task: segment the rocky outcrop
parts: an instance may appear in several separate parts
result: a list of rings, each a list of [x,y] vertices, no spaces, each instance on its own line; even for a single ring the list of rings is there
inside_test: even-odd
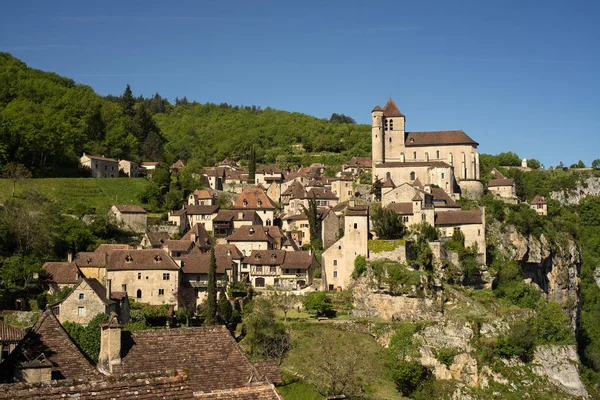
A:
[[[538,375],[547,377],[549,380],[558,386],[564,391],[575,396],[583,398],[589,398],[587,391],[580,378],[579,371],[579,359],[575,345],[545,345],[543,346],[537,346],[535,350],[533,363],[540,365],[534,367],[533,370]]]
[[[498,250],[508,258],[518,261],[521,265],[528,283],[537,288],[545,295],[547,299],[560,304],[565,313],[569,317],[573,330],[577,329],[580,310],[580,302],[579,298],[581,255],[575,242],[570,238],[564,237],[551,245],[544,235],[538,238],[531,236],[527,237],[517,232],[513,225],[503,225],[494,221],[489,229],[490,238]]]
[[[578,204],[581,199],[589,195],[593,195],[597,196],[600,195],[600,177],[589,176],[578,182],[575,188],[568,190],[553,192],[550,193],[550,197],[555,200],[557,200],[566,205],[573,205]]]

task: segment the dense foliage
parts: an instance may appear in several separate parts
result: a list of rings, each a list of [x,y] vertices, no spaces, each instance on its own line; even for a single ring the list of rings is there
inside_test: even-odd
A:
[[[108,316],[104,313],[95,315],[90,322],[85,326],[72,322],[67,322],[63,323],[63,327],[75,342],[94,363],[97,363],[100,350],[100,341],[101,331],[100,324],[108,320]]]

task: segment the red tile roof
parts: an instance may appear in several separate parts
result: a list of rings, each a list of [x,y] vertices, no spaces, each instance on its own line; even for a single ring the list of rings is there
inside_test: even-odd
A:
[[[482,224],[482,214],[481,210],[471,210],[465,211],[459,210],[461,211],[446,211],[440,212],[435,214],[435,225],[459,225],[478,224]]]
[[[46,262],[42,267],[48,274],[51,281],[57,284],[74,284],[78,283],[82,279],[81,274],[75,262]]]
[[[396,104],[395,104],[391,98],[387,101],[387,102],[383,109],[384,117],[405,117],[400,111]]]
[[[266,194],[262,189],[258,188],[245,188],[242,192],[236,201],[234,207],[236,209],[258,209],[273,210],[277,208],[277,206]]]
[[[282,194],[282,196],[291,196],[291,198],[296,199],[301,199],[305,198],[306,194],[306,192],[303,185],[299,182],[298,181],[294,181]]]
[[[248,241],[264,241],[268,242],[273,243],[273,239],[266,233],[262,225],[244,225],[237,228],[228,238],[227,236],[227,241],[241,241],[245,242]]]
[[[278,265],[285,269],[298,269],[307,270],[316,261],[313,255],[306,251],[266,250],[253,250],[249,256],[245,257],[241,263],[253,265],[269,265],[273,266]]]
[[[108,255],[106,267],[107,271],[124,270],[179,270],[178,266],[172,258],[162,249],[133,249],[131,250],[117,250],[112,252]]]
[[[536,195],[532,200],[530,204],[534,205],[537,204],[547,204],[547,203],[544,197],[539,195]]]
[[[450,130],[446,131],[415,132],[407,132],[406,135],[405,146],[409,147],[416,146],[439,145],[448,145],[465,144],[477,146],[479,144],[472,139],[462,130]]]
[[[25,330],[21,329],[11,326],[0,320],[0,343],[6,344],[7,343],[17,343],[23,339],[25,335]]]

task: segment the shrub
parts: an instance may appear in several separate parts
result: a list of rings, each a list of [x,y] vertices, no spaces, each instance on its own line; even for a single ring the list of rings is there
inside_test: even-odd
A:
[[[303,303],[304,308],[308,311],[315,311],[317,316],[324,315],[332,311],[333,307],[331,298],[324,292],[310,292],[306,297]]]
[[[445,347],[441,348],[435,352],[435,358],[441,363],[449,367],[453,364],[455,356],[459,353],[458,352],[455,348],[448,347]]]
[[[366,260],[364,256],[360,255],[355,258],[354,263],[354,269],[352,275],[352,279],[356,279],[364,274],[363,273],[367,271],[366,264]]]
[[[401,216],[390,208],[377,207],[373,213],[371,219],[373,229],[379,238],[387,240],[399,239],[403,236],[405,228],[404,227]]]
[[[403,360],[394,362],[390,367],[390,372],[398,390],[405,396],[410,396],[426,378],[427,374],[426,368],[416,361],[405,361]]]
[[[538,306],[536,315],[533,319],[532,324],[533,331],[535,335],[537,344],[556,344],[560,345],[575,344],[575,337],[569,326],[569,319],[563,314],[559,305],[552,302],[544,302]]]

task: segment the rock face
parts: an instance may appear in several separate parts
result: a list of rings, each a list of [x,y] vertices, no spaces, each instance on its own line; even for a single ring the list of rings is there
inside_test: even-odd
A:
[[[539,366],[534,367],[533,371],[538,375],[545,376],[552,382],[560,387],[566,392],[578,397],[590,398],[580,378],[578,364],[579,366],[579,359],[577,353],[576,346],[545,345],[536,347],[534,355],[534,364],[539,364]]]
[[[509,258],[519,262],[528,281],[546,295],[547,299],[560,304],[566,314],[570,319],[571,326],[574,331],[578,328],[580,309],[580,302],[579,298],[581,257],[578,247],[572,239],[564,238],[555,246],[551,246],[544,235],[537,238],[532,236],[526,237],[516,231],[513,225],[502,226],[498,223],[493,223],[490,227],[490,237],[494,238],[497,243],[498,250]]]
[[[574,205],[579,203],[580,199],[588,195],[600,195],[600,178],[592,176],[590,176],[578,184],[576,188],[572,190],[555,192],[550,193],[550,197],[555,200],[559,201],[563,204],[570,205]]]

